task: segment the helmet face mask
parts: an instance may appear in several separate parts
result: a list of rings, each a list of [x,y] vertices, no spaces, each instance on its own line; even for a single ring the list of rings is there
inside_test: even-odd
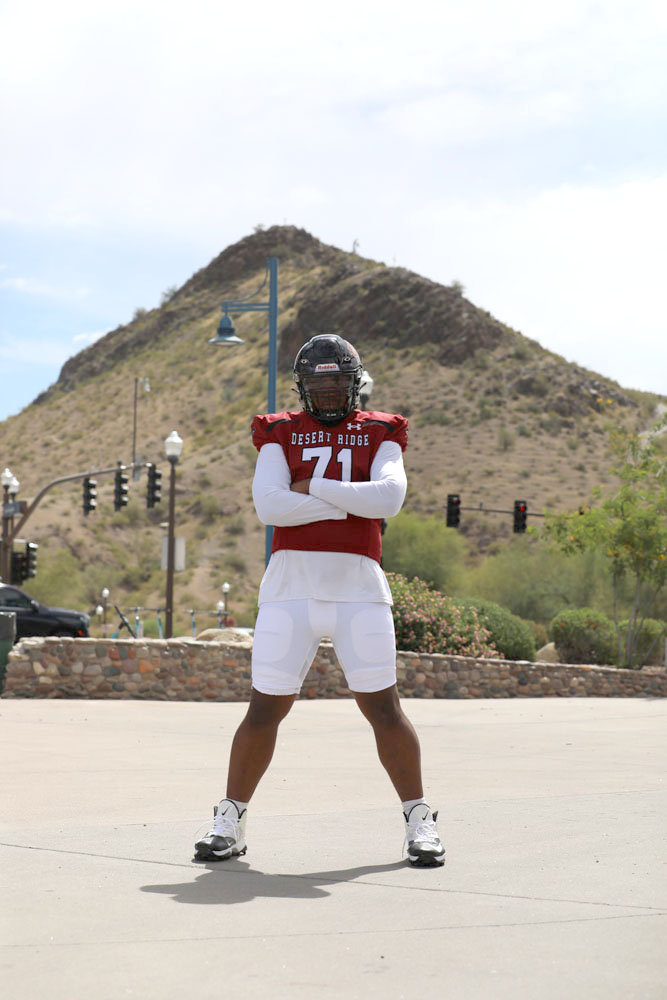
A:
[[[346,341],[336,335],[321,335],[311,339],[298,352],[294,366],[294,377],[304,410],[324,424],[335,424],[347,417],[358,405],[362,368],[361,360],[356,350]]]

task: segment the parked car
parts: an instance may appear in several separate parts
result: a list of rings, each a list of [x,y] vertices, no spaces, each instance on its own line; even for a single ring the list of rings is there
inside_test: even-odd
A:
[[[16,616],[16,640],[31,636],[54,636],[89,637],[90,618],[88,614],[78,611],[48,606],[31,597],[21,589],[12,585],[0,583],[0,612],[14,612]]]

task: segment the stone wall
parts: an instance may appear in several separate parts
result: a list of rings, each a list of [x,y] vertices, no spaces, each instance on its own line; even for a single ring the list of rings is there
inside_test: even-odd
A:
[[[97,698],[203,701],[245,701],[249,698],[251,641],[221,642],[180,639],[93,639],[33,638],[23,640],[10,652],[2,697]],[[664,669],[651,667],[640,670],[622,670],[611,667],[483,660],[440,655],[399,652],[397,662],[399,692],[404,697],[433,698],[483,698],[563,696],[631,697],[638,696],[667,697],[667,674]],[[350,693],[330,643],[322,643],[302,690],[302,698],[350,697]]]

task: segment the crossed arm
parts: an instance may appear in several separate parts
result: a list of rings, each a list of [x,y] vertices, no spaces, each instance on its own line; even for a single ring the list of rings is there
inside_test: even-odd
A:
[[[280,526],[293,526],[322,520],[345,519],[348,513],[362,517],[373,518],[393,517],[400,510],[406,493],[407,484],[400,446],[392,442],[382,442],[372,463],[369,482],[346,482],[315,477],[292,484],[290,470],[280,445],[272,443],[263,445],[259,454],[253,482],[253,498],[258,516],[262,523]]]

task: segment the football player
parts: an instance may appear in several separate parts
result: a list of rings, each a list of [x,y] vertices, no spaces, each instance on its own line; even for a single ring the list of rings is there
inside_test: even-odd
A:
[[[423,797],[419,740],[400,703],[396,685],[396,655],[390,589],[381,565],[381,521],[399,513],[407,487],[402,455],[407,445],[408,420],[397,414],[358,410],[363,365],[355,348],[339,335],[314,336],[297,352],[293,375],[303,410],[255,416],[251,430],[258,455],[252,493],[259,520],[274,527],[272,554],[260,586],[252,656],[252,688],[248,712],[235,734],[230,755],[226,796],[215,808],[212,829],[195,844],[195,860],[220,860],[246,853],[245,830],[248,804],[273,755],[278,728],[297,697],[322,637],[330,637],[354,699],[373,729],[379,757],[401,801],[410,863],[422,867],[443,865],[445,853],[436,828],[436,818]]]

